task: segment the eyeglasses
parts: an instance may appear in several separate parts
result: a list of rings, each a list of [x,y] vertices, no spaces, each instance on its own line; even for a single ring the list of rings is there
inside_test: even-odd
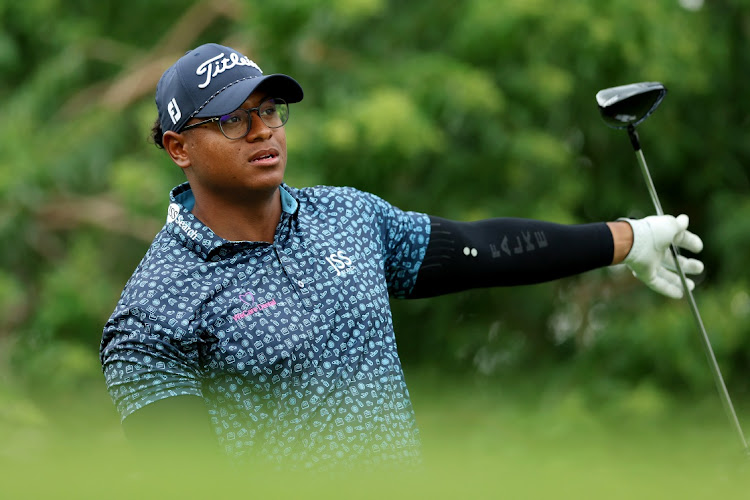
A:
[[[289,108],[287,103],[283,99],[277,98],[268,98],[260,103],[258,107],[246,109],[240,108],[226,115],[215,117],[183,127],[182,131],[188,130],[212,122],[217,122],[221,131],[225,137],[231,140],[235,140],[244,137],[250,132],[252,125],[252,113],[256,112],[263,123],[270,128],[278,128],[284,125],[288,121],[289,115]]]

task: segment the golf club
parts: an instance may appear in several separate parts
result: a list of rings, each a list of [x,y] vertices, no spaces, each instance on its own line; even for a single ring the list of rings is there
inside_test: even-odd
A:
[[[631,144],[635,152],[652,201],[658,215],[664,214],[640,145],[639,138],[635,128],[653,113],[666,95],[667,89],[660,82],[641,82],[601,90],[595,95],[601,115],[608,126],[619,129],[627,129]],[[743,449],[748,456],[750,451],[725,384],[708,336],[692,293],[687,284],[686,277],[678,261],[679,252],[673,243],[670,249],[694,318],[700,331],[702,343],[718,390],[727,415],[738,433]]]

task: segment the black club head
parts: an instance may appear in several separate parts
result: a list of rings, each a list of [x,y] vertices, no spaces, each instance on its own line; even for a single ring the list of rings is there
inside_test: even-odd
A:
[[[606,124],[611,127],[621,129],[636,126],[645,120],[659,105],[668,91],[660,82],[640,82],[601,90],[596,94],[596,98],[600,112]]]

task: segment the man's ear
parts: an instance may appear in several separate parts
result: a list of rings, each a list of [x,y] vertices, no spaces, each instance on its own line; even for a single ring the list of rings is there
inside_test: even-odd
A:
[[[188,168],[191,164],[185,145],[185,136],[173,131],[168,131],[163,134],[162,141],[164,148],[168,153],[174,162],[181,168]]]

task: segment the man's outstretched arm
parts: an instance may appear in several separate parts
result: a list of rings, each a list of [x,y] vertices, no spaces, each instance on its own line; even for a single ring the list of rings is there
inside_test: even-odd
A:
[[[418,274],[416,284],[409,298],[429,297],[474,288],[531,284],[549,281],[610,265],[624,263],[629,266],[636,276],[658,292],[673,297],[679,297],[683,294],[679,277],[673,272],[668,247],[672,242],[693,252],[702,250],[702,241],[687,230],[687,216],[654,216],[643,219],[576,225],[564,225],[526,219],[506,218],[490,219],[474,222],[459,222],[430,216],[431,226],[430,242]],[[680,258],[686,274],[702,273],[703,265],[698,260]]]

